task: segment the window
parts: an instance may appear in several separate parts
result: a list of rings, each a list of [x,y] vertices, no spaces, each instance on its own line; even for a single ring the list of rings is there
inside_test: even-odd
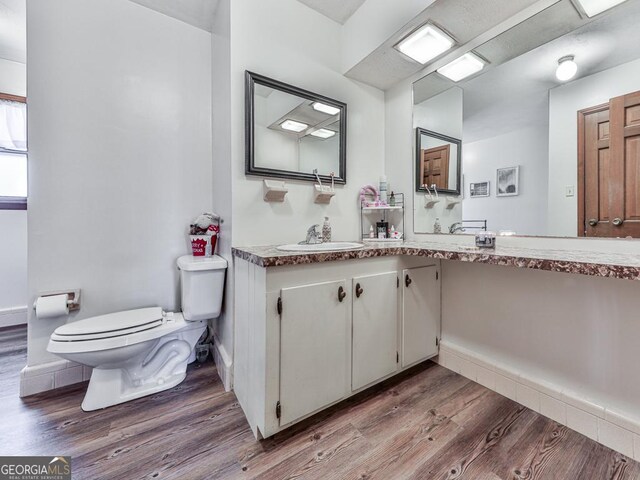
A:
[[[0,93],[0,209],[26,209],[27,201],[27,167],[26,98],[17,96]]]

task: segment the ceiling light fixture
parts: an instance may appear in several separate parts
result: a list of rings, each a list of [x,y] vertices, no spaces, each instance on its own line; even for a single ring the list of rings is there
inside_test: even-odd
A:
[[[586,15],[591,18],[601,13],[622,3],[627,0],[577,0]]]
[[[335,136],[336,132],[326,129],[319,129],[309,134],[311,135],[319,138],[326,139],[330,138],[334,136]]]
[[[574,60],[574,55],[569,55],[564,57],[563,57],[558,60],[558,66],[556,70],[556,75],[557,79],[564,82],[569,80],[573,78],[577,73],[578,67]]]
[[[437,70],[437,72],[455,82],[459,81],[482,70],[487,63],[473,53],[469,52]]]
[[[431,24],[425,24],[403,39],[398,43],[396,47],[399,51],[420,63],[425,64],[453,47],[455,43],[451,37],[438,28]]]
[[[307,129],[308,125],[303,123],[291,120],[286,120],[280,125],[282,129],[295,132],[298,133],[303,131]]]
[[[313,109],[329,115],[336,115],[340,112],[340,108],[335,107],[322,103],[318,102],[314,102],[312,105]]]

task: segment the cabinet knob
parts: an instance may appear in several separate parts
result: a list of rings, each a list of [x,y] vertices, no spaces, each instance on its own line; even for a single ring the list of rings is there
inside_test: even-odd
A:
[[[405,279],[405,283],[406,287],[409,287],[411,285],[412,281],[408,274],[406,274]]]
[[[591,219],[588,221],[589,225],[593,227],[597,225],[598,223],[597,219]]]
[[[362,295],[364,291],[360,284],[358,282],[356,285],[355,291],[357,299],[358,298]]]
[[[621,226],[623,224],[623,220],[621,218],[617,217],[613,219],[612,223],[616,226]]]
[[[338,290],[338,298],[339,302],[341,302],[345,299],[346,295],[346,292],[345,292],[343,287],[341,285]]]

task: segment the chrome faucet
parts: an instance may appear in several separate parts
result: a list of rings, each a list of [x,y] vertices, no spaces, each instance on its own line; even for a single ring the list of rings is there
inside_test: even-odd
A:
[[[322,243],[322,238],[320,233],[318,232],[319,224],[312,225],[307,231],[306,240],[299,243],[301,244],[318,244]]]
[[[449,228],[449,232],[450,234],[454,234],[460,232],[464,232],[465,230],[463,226],[462,222],[454,222]]]

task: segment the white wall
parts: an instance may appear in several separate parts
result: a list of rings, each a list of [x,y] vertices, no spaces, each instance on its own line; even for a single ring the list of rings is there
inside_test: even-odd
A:
[[[50,333],[64,322],[125,309],[155,305],[171,310],[179,308],[176,257],[188,253],[187,226],[192,217],[211,208],[212,195],[211,124],[211,34],[126,0],[67,0],[63,2],[32,0],[27,3],[30,176],[29,233],[29,301],[33,303],[39,292],[69,288],[83,288],[81,311],[71,317],[48,320],[29,319],[28,362],[30,366],[57,359],[45,350]]]
[[[465,197],[462,203],[463,218],[469,220],[487,220],[487,226],[490,231],[498,232],[502,230],[514,231],[519,235],[546,235],[548,160],[548,127],[545,116],[536,124],[493,137],[463,144],[463,169],[465,180]],[[519,196],[496,197],[497,189],[496,172],[498,168],[508,167],[520,165]],[[490,181],[490,197],[469,198],[469,183]]]
[[[304,238],[307,227],[314,223],[320,223],[325,215],[330,216],[334,237],[338,240],[356,239],[359,235],[358,193],[361,186],[377,181],[384,168],[384,94],[380,91],[345,78],[340,71],[341,26],[295,0],[267,0],[259,2],[247,0],[233,0],[231,8],[231,52],[232,134],[234,244],[238,246],[297,242]],[[313,204],[313,183],[288,181],[289,192],[284,203],[265,203],[262,198],[262,178],[245,176],[244,168],[244,70],[249,70],[348,103],[347,164],[347,186],[336,186],[337,192],[330,205]]]
[[[637,346],[640,330],[637,313],[640,309],[640,286],[638,282],[507,267],[456,262],[443,262],[442,339],[486,356],[515,370],[577,392],[601,405],[613,407],[640,419],[640,378],[633,369],[639,359]]]
[[[0,327],[16,324],[26,323],[27,287],[27,211],[20,211],[0,210]],[[0,92],[15,95],[26,96],[26,65],[0,58]]]
[[[565,197],[565,186],[575,186],[577,191],[577,114],[579,110],[605,103],[611,98],[640,90],[640,59],[609,69],[550,90],[549,155],[549,194],[548,208],[549,234],[557,236],[575,236],[577,232],[577,196]]]

